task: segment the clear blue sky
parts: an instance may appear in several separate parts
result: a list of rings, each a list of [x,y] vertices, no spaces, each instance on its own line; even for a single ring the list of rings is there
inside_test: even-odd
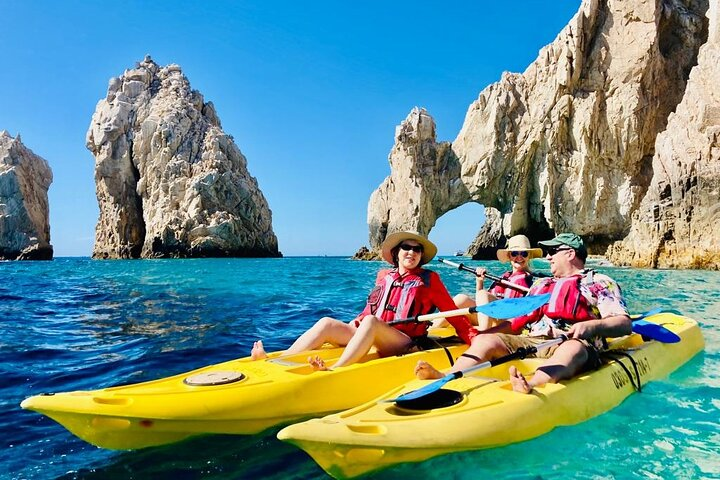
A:
[[[281,251],[286,255],[350,255],[367,242],[367,205],[370,195],[390,173],[387,157],[393,144],[394,130],[414,106],[426,107],[437,123],[438,140],[452,141],[458,133],[469,105],[488,84],[498,81],[503,71],[522,72],[537,56],[539,49],[552,41],[578,9],[581,0],[513,1],[364,1],[111,1],[0,0],[2,63],[0,70],[0,129],[21,136],[24,144],[49,162],[55,178],[49,190],[51,237],[56,256],[90,256],[98,213],[94,184],[94,159],[85,146],[85,136],[96,104],[106,93],[108,81],[150,54],[159,65],[178,63],[194,88],[215,104],[225,132],[233,135],[270,205]],[[480,205],[468,205],[442,216],[430,236],[445,255],[468,245],[484,221]]]

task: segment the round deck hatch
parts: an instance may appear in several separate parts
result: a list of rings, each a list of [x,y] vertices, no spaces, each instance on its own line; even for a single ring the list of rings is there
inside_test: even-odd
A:
[[[233,371],[218,371],[214,372],[201,373],[187,377],[182,381],[186,384],[192,386],[209,386],[230,384],[241,380],[245,378],[244,373]]]

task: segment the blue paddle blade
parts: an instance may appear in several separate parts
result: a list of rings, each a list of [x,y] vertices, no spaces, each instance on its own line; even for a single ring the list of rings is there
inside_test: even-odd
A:
[[[660,325],[641,319],[639,320],[634,320],[632,326],[633,333],[634,332],[654,340],[664,343],[678,343],[681,339],[678,335],[666,328]]]
[[[425,386],[407,393],[399,396],[393,399],[383,401],[391,403],[413,400],[430,394],[438,390],[447,383],[457,377],[450,374]]]
[[[543,294],[541,295],[530,295],[518,298],[507,299],[491,302],[487,304],[474,307],[475,311],[488,315],[490,317],[498,319],[505,319],[518,317],[530,313],[548,302],[550,298],[550,294]]]

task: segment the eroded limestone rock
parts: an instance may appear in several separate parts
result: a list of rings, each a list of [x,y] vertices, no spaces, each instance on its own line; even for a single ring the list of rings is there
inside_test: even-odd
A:
[[[697,65],[692,69],[684,96],[675,113],[671,114],[665,131],[658,135],[655,146],[656,152],[653,158],[654,177],[642,204],[633,216],[632,228],[627,238],[611,247],[608,253],[611,262],[643,267],[702,268],[720,269],[720,163],[720,7],[713,1],[708,12],[709,32],[707,43],[700,48]]]
[[[20,137],[12,138],[8,132],[0,130],[0,260],[52,260],[53,250],[50,239],[48,190],[53,179],[52,172],[46,160],[35,154],[22,143]]]
[[[502,217],[503,237],[523,233],[534,242],[556,232],[575,231],[588,240],[590,251],[603,253],[610,242],[624,238],[630,228],[632,214],[638,207],[652,180],[656,135],[665,129],[668,116],[682,99],[688,75],[707,36],[707,0],[610,0],[606,1],[586,0],[570,23],[522,74],[505,73],[499,82],[487,87],[470,107],[461,131],[450,147],[418,132],[417,139],[397,137],[390,158],[392,173],[371,197],[368,212],[371,248],[377,250],[388,229],[415,228],[426,235],[441,215],[467,202],[476,202],[497,210]],[[495,248],[494,239],[478,243],[477,248]],[[425,125],[433,122],[427,113],[421,110]],[[403,124],[415,125],[413,112]]]
[[[459,179],[460,165],[451,148],[449,142],[436,143],[435,121],[424,109],[414,108],[403,122],[396,128],[394,145],[389,157],[391,174],[371,196],[368,208],[368,223],[370,227],[370,248],[377,251],[388,233],[401,230],[416,231],[422,235],[427,235],[448,204],[456,203],[467,197],[467,192]]]
[[[246,160],[230,136],[223,132],[212,103],[205,101],[199,92],[191,89],[189,82],[177,65],[159,66],[148,56],[133,69],[110,81],[106,98],[98,102],[87,136],[87,146],[96,158],[95,174],[96,190],[100,209],[93,258],[244,256],[279,256],[277,240],[272,228],[270,209],[255,179],[248,172]]]

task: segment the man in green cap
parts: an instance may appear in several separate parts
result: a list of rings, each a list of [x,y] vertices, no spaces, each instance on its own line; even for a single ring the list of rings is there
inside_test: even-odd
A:
[[[619,286],[612,278],[585,268],[587,250],[581,237],[573,233],[563,233],[550,240],[539,242],[549,263],[553,277],[540,279],[533,284],[529,294],[551,293],[550,302],[530,314],[507,321],[475,337],[471,345],[447,373],[463,370],[478,363],[506,355],[522,347],[536,346],[563,333],[570,339],[558,345],[539,351],[535,356],[548,359],[528,381],[514,367],[510,367],[510,380],[515,391],[528,394],[534,387],[571,378],[582,371],[599,367],[603,337],[616,337],[631,334],[632,324]],[[414,371],[420,379],[441,378],[444,374],[426,362],[420,361]],[[524,329],[528,335],[519,335]]]

